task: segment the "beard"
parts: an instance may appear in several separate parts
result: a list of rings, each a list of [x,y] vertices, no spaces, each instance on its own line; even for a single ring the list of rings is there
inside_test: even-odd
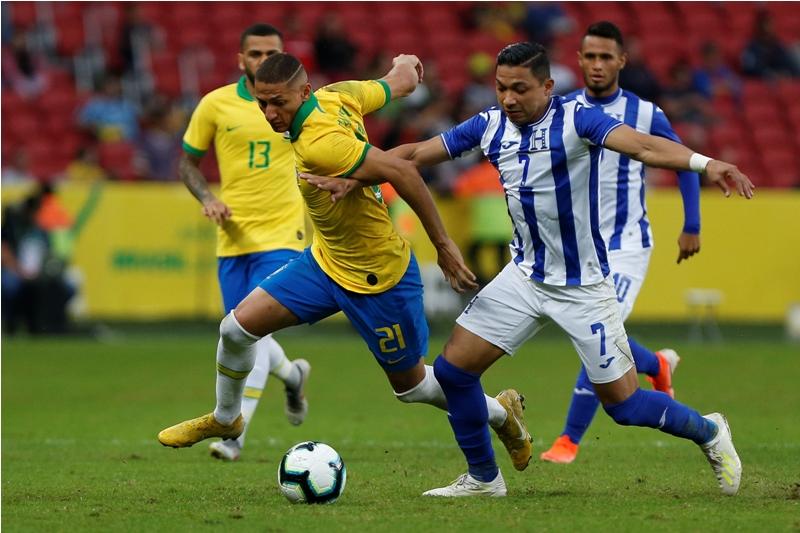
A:
[[[604,82],[600,82],[600,83],[592,81],[591,78],[584,77],[585,86],[595,93],[601,93],[606,91],[610,89],[614,85],[614,81]]]
[[[249,67],[245,66],[245,75],[250,82],[250,83],[254,88],[255,84],[255,74]]]

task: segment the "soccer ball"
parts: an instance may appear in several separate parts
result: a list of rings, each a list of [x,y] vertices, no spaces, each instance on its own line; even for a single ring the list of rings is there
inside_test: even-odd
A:
[[[295,445],[286,452],[280,464],[278,474],[279,487],[286,498],[293,503],[333,503],[343,492],[346,482],[346,468],[339,454],[331,447],[321,442],[307,441]]]

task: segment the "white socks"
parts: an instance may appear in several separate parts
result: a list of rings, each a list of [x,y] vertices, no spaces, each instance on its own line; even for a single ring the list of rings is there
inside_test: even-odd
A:
[[[222,321],[220,325],[220,338],[217,351],[216,405],[214,416],[217,421],[224,425],[230,425],[238,416],[242,409],[242,397],[245,386],[245,380],[255,365],[256,353],[255,344],[258,338],[244,330],[231,311]]]
[[[302,376],[298,368],[287,358],[283,349],[270,335],[262,340],[267,347],[269,359],[269,373],[281,380],[290,388],[295,388],[299,386]]]
[[[405,403],[422,403],[429,404],[446,411],[447,409],[447,401],[442,389],[435,377],[433,367],[429,365],[425,365],[426,374],[422,381],[413,388],[403,393],[395,393],[396,397],[401,401]],[[507,413],[500,403],[493,397],[485,395],[489,416],[489,425],[493,427],[499,427],[504,423],[507,417]]]

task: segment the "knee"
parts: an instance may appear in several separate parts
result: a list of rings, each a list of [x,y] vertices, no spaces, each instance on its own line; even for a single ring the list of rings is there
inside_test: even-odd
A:
[[[220,324],[220,338],[222,343],[229,348],[238,346],[241,347],[252,345],[260,338],[249,333],[241,326],[232,312],[229,312],[223,319]]]
[[[420,381],[408,389],[401,393],[395,392],[396,399],[404,403],[430,403],[441,395],[441,390],[437,381],[434,375],[434,368],[425,364],[424,369],[424,373]]]

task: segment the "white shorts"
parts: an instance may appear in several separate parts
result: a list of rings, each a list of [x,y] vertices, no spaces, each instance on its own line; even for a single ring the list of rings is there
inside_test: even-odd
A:
[[[618,379],[634,366],[613,285],[608,278],[602,282],[587,286],[554,286],[535,282],[528,277],[511,261],[491,282],[472,299],[457,320],[459,325],[512,355],[520,346],[550,321],[555,322],[569,335],[593,383],[608,383]]]
[[[653,248],[643,248],[636,250],[614,250],[608,252],[608,260],[611,273],[610,277],[613,281],[615,287],[617,299],[621,307],[621,312],[623,323],[631,313],[637,297],[643,285]]]

